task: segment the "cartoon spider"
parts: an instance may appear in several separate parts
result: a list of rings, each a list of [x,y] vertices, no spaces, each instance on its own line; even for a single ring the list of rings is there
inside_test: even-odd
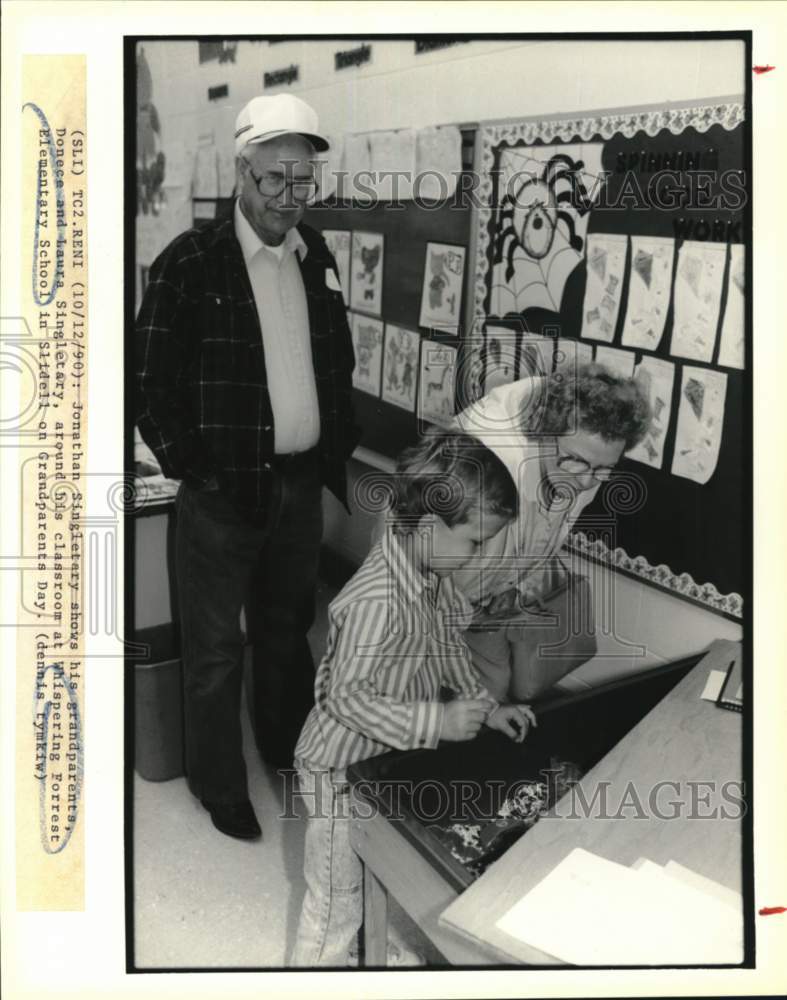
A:
[[[498,218],[499,231],[494,262],[506,261],[505,279],[510,282],[515,272],[514,256],[520,247],[532,260],[542,260],[551,250],[558,224],[562,222],[567,228],[569,246],[578,253],[582,252],[583,240],[576,232],[574,218],[563,208],[570,207],[581,217],[589,211],[593,202],[581,178],[585,165],[582,160],[574,160],[564,154],[554,154],[544,165],[540,176],[526,171],[514,174],[508,186],[508,191],[501,200]]]

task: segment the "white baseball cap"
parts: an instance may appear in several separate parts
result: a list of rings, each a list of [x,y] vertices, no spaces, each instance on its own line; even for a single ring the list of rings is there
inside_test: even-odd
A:
[[[290,94],[281,94],[274,96],[258,96],[249,101],[237,116],[235,128],[235,148],[238,155],[248,143],[262,143],[286,134],[294,134],[301,135],[309,141],[317,152],[326,151],[329,147],[328,139],[318,133],[318,117],[315,111],[305,102]]]

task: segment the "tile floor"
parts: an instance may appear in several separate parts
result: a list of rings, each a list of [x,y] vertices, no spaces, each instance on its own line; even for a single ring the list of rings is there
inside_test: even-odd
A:
[[[138,968],[267,968],[284,966],[293,945],[304,888],[302,873],[304,826],[302,819],[280,819],[285,789],[280,774],[262,763],[255,749],[247,713],[243,705],[242,720],[251,798],[263,828],[263,841],[244,842],[224,836],[214,829],[207,812],[189,792],[184,777],[156,784],[134,775],[134,860],[133,883],[135,963]],[[318,616],[309,638],[316,657],[321,656],[327,631],[327,605],[337,591],[323,585],[318,596]],[[405,915],[391,906],[391,921],[399,936],[426,953],[431,964],[440,958],[429,951]]]

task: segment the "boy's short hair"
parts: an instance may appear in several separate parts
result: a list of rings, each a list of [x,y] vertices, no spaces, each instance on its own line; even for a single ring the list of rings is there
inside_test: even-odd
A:
[[[394,495],[392,507],[395,531],[411,530],[420,518],[428,514],[438,515],[449,527],[467,522],[472,509],[480,507],[483,513],[501,515],[513,520],[518,510],[517,489],[510,473],[500,458],[479,440],[466,434],[440,428],[431,428],[423,434],[418,443],[404,450],[398,458],[394,480]]]
[[[592,362],[579,367],[575,374],[554,373],[545,380],[545,393],[534,419],[526,423],[523,431],[558,436],[577,428],[599,435],[606,441],[623,440],[627,451],[640,442],[647,432],[651,417],[650,404],[646,393],[637,379],[619,375],[603,365]]]

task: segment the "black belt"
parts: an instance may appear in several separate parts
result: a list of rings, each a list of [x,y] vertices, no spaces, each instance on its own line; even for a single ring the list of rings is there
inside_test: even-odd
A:
[[[272,467],[278,469],[293,468],[314,462],[319,456],[319,448],[316,446],[306,451],[281,454],[275,454],[271,456],[270,463]]]

